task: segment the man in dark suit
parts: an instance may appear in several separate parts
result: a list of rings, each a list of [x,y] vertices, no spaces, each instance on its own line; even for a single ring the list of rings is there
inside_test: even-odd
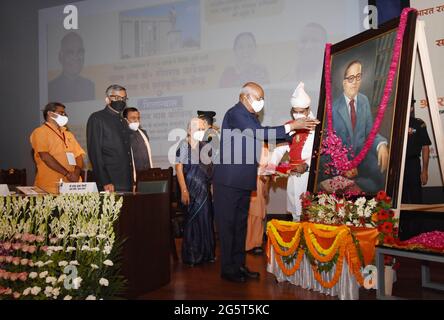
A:
[[[151,148],[148,135],[146,131],[140,127],[140,113],[137,108],[130,107],[123,110],[123,117],[128,121],[128,126],[132,132],[130,140],[131,140],[131,146],[133,163],[134,173],[134,182],[137,181],[136,177],[136,173],[139,171],[145,170],[153,168]]]
[[[131,154],[130,133],[126,120],[123,118],[122,113],[126,106],[127,96],[126,89],[118,85],[113,85],[107,88],[105,101],[107,105],[103,110],[93,113],[89,118],[87,124],[87,144],[89,160],[91,161],[93,171],[97,181],[98,187],[102,190],[111,192],[120,191],[131,191],[133,179],[133,167]]]
[[[256,114],[260,112],[264,105],[264,91],[257,83],[249,82],[243,86],[238,103],[227,112],[223,120],[221,131],[220,154],[219,163],[215,165],[215,169],[213,181],[214,187],[214,201],[216,220],[218,227],[221,255],[221,277],[227,280],[237,282],[245,282],[246,278],[259,278],[259,273],[250,271],[245,265],[245,248],[247,221],[251,191],[256,190],[256,182],[258,162],[258,152],[260,156],[262,140],[272,142],[277,139],[282,140],[287,139],[289,132],[298,129],[306,129],[313,130],[320,121],[307,119],[298,119],[284,126],[272,127],[262,127]]]
[[[360,61],[356,60],[349,63],[345,70],[343,82],[343,94],[336,98],[333,104],[333,126],[335,131],[347,148],[351,147],[355,156],[359,154],[365,142],[369,135],[373,125],[373,119],[368,98],[363,94],[359,92],[361,84],[362,72],[362,65]],[[357,170],[347,173],[348,177],[353,179],[362,191],[371,193],[375,193],[384,189],[385,183],[385,174],[388,164],[388,154],[387,139],[377,133],[370,151],[358,167]]]

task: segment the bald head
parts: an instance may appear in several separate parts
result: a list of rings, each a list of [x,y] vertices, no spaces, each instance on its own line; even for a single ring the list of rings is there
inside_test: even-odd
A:
[[[248,111],[252,113],[255,113],[254,109],[252,105],[254,101],[259,101],[264,100],[264,91],[262,87],[258,84],[254,82],[248,82],[242,87],[239,98],[239,101],[244,104]]]

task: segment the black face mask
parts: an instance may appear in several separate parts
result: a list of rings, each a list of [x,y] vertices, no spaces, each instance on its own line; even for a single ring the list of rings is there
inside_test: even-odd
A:
[[[125,109],[126,105],[126,102],[124,101],[111,101],[110,106],[115,110],[119,112],[121,112]]]

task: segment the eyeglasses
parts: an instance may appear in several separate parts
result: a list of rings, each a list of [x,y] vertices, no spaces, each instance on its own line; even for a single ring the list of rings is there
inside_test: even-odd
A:
[[[352,75],[344,78],[345,79],[350,83],[353,83],[356,78],[356,81],[361,81],[362,75],[362,73],[360,73],[356,75]]]
[[[111,96],[107,96],[113,101],[122,101],[127,102],[129,98],[127,97],[123,97],[116,95],[109,95]]]

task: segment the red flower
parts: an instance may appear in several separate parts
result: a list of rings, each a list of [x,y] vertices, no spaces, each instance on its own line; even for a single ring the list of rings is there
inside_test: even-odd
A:
[[[389,255],[384,255],[384,264],[387,265],[392,265],[394,260],[394,257]]]
[[[386,191],[379,191],[376,196],[376,200],[379,201],[384,201],[385,198],[386,200],[387,194],[384,192]]]
[[[395,243],[395,239],[390,235],[386,235],[384,238],[384,243],[390,244],[394,244]]]
[[[378,220],[381,221],[389,219],[389,212],[386,210],[383,209],[378,212]]]
[[[307,207],[311,206],[312,203],[311,202],[309,199],[304,199],[303,198],[302,203],[303,208],[307,208]]]
[[[393,223],[389,222],[384,222],[382,225],[378,226],[378,230],[386,234],[391,234],[393,231]]]

